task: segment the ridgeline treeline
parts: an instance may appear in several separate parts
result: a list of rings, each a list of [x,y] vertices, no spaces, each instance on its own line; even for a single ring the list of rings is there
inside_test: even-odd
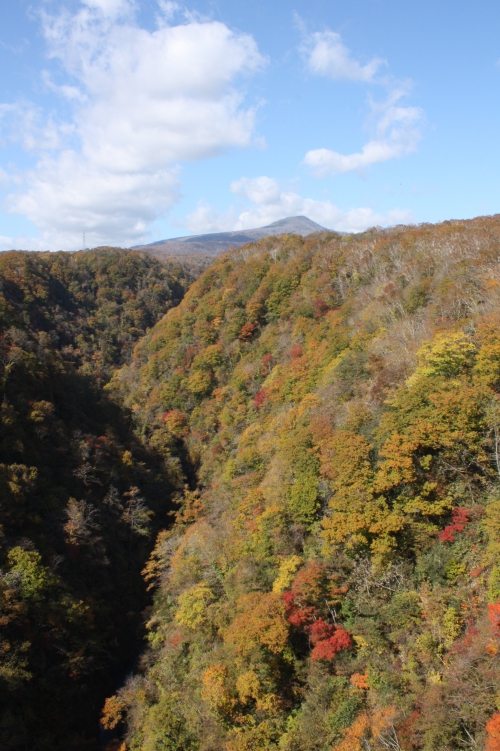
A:
[[[11,751],[96,749],[96,723],[101,709],[102,743],[108,751],[432,751],[500,750],[500,217],[341,235],[333,233],[268,238],[220,256],[183,295],[189,281],[178,266],[163,267],[142,254],[105,250],[75,254],[8,254],[3,257],[2,347],[1,564],[1,745]],[[148,640],[139,664],[134,664],[144,630]]]

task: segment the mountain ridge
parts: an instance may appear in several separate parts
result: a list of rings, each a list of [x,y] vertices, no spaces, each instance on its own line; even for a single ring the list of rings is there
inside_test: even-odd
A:
[[[185,236],[157,241],[148,244],[132,246],[133,250],[142,250],[156,256],[172,256],[203,255],[215,257],[231,247],[239,247],[245,244],[270,236],[285,234],[296,234],[305,237],[314,232],[326,232],[331,231],[304,216],[300,215],[278,220],[262,227],[234,231]]]

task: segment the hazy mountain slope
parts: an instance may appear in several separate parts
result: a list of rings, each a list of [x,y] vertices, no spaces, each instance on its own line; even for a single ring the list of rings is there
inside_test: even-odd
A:
[[[304,216],[297,216],[276,221],[264,227],[246,230],[189,236],[159,241],[143,246],[136,246],[158,257],[173,256],[181,258],[187,256],[199,256],[212,258],[232,247],[238,247],[265,237],[286,234],[294,234],[306,236],[315,232],[323,232],[328,230]]]
[[[144,575],[156,588],[155,608],[147,623],[150,646],[143,669],[105,707],[104,724],[126,730],[127,749],[333,751],[372,749],[494,749],[500,720],[500,607],[499,394],[500,390],[500,221],[500,217],[370,232],[363,235],[269,238],[218,258],[182,300],[135,348],[133,363],[117,373],[112,385],[134,412],[137,427],[147,447],[183,441],[198,472],[198,492],[186,491],[173,527],[161,533]]]
[[[145,450],[133,433],[129,418],[100,388],[115,366],[127,361],[134,342],[182,297],[184,276],[143,254],[110,249],[74,254],[0,253],[0,704],[0,747],[6,750],[87,751],[97,748],[99,710],[105,697],[134,660],[140,640],[141,611],[148,602],[140,572],[151,548],[151,533],[167,522],[170,495],[184,483],[180,461],[169,457],[167,448]]]

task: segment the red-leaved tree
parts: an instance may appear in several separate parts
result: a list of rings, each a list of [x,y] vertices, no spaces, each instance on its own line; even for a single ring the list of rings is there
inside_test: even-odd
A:
[[[455,537],[456,533],[464,532],[465,527],[470,520],[467,509],[460,507],[453,509],[452,516],[452,522],[442,530],[439,536],[439,540],[442,542],[447,542],[451,543],[455,541]]]
[[[311,641],[314,646],[311,655],[312,661],[327,660],[332,660],[341,650],[350,648],[352,645],[351,637],[347,631],[341,627],[324,622],[322,618],[318,618],[307,629],[309,633]]]

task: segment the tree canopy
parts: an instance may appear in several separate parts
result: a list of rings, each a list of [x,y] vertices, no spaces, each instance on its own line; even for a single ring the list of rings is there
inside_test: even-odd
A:
[[[139,648],[141,635],[141,610],[148,604],[140,573],[150,551],[155,530],[167,523],[170,497],[184,483],[179,459],[143,447],[133,431],[129,416],[102,389],[115,367],[128,361],[134,343],[182,296],[186,280],[176,267],[167,268],[141,254],[108,249],[82,253],[0,253],[0,585],[0,746],[4,749],[82,750],[96,747],[98,710]]]
[[[179,436],[196,471],[197,488],[180,497],[175,523],[161,532],[144,575],[155,591],[154,608],[147,624],[149,647],[143,667],[115,695],[124,707],[116,726],[131,751],[156,749],[322,751],[366,749],[497,749],[500,705],[499,551],[500,218],[370,231],[358,236],[321,235],[268,238],[220,257],[191,287],[183,300],[137,344],[131,362],[116,373],[109,386],[130,410],[145,446],[161,446]]]

